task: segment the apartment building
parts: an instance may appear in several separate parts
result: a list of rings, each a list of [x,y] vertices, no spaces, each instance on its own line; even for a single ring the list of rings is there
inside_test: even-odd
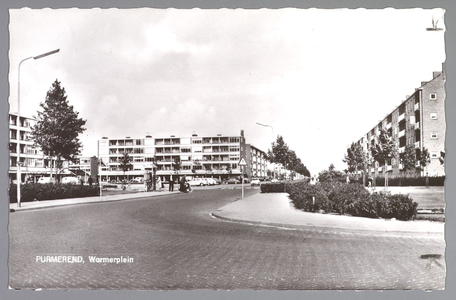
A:
[[[258,149],[247,144],[242,130],[240,135],[233,135],[199,136],[195,134],[188,136],[153,137],[148,135],[143,138],[134,138],[128,137],[121,139],[110,139],[105,137],[98,141],[98,154],[101,166],[100,174],[102,180],[122,180],[124,173],[120,167],[120,158],[127,152],[132,159],[131,170],[124,172],[131,178],[144,176],[145,172],[156,168],[156,174],[160,176],[162,180],[168,180],[171,174],[190,177],[208,177],[220,179],[226,179],[240,176],[242,172],[239,163],[241,157],[249,161],[250,165],[245,171],[249,177],[255,174],[266,174],[264,158],[265,154]],[[180,170],[176,171],[174,164],[176,160],[180,162]]]
[[[444,104],[446,96],[444,85],[445,81],[445,72],[442,64],[442,71],[437,72],[433,72],[433,77],[430,81],[422,82],[420,87],[415,89],[414,93],[406,98],[402,103],[360,139],[357,143],[363,147],[365,153],[370,153],[370,148],[374,146],[377,142],[377,138],[382,128],[387,131],[397,145],[398,149],[398,154],[386,165],[380,165],[376,162],[371,163],[367,168],[367,174],[370,176],[376,176],[384,172],[383,168],[393,176],[422,176],[426,175],[433,176],[440,176],[444,175],[444,166],[440,162],[441,152],[445,152],[445,132],[446,128]],[[418,161],[413,169],[405,170],[403,162],[406,149],[410,144],[415,148],[415,155],[417,158],[423,149],[427,149],[430,155],[430,163],[426,166],[420,166]]]
[[[30,137],[31,133],[31,128],[35,123],[35,119],[22,116],[18,117],[17,113],[9,113],[9,178],[10,182],[17,179],[17,170],[18,160],[17,145],[19,142],[20,148],[20,155],[19,155],[21,166],[21,182],[25,182],[27,180],[33,181],[42,176],[49,176],[50,174],[49,162],[45,159],[44,155],[40,149],[33,146],[34,142]]]
[[[250,144],[246,144],[246,153],[245,157],[247,165],[246,170],[246,174],[249,178],[253,178],[258,177],[263,178],[267,177],[267,165],[268,163],[266,159],[266,153],[257,148]]]

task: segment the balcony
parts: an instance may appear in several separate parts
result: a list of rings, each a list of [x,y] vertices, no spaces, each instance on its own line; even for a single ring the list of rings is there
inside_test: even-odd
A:
[[[399,122],[405,119],[405,113],[403,113],[399,116],[398,121]]]
[[[404,168],[403,164],[399,164],[399,170],[403,170]]]
[[[418,168],[420,167],[420,162],[418,161],[415,162],[415,167]]]
[[[403,137],[404,135],[405,137],[405,129],[401,131],[400,131],[398,135],[399,138]]]
[[[372,173],[376,172],[375,171],[375,168],[371,168],[370,171]]]
[[[390,129],[392,127],[392,123],[391,122],[386,125],[386,129]]]
[[[405,146],[399,148],[399,153],[404,153],[405,151]]]
[[[414,106],[414,111],[421,109],[420,108],[419,102],[418,104],[417,102]]]
[[[416,141],[414,145],[416,149],[419,148],[420,148],[420,141],[417,142]]]
[[[382,172],[383,171],[383,167],[378,167],[377,171],[378,169],[378,172]]]
[[[416,122],[415,125],[415,129],[419,129],[420,127],[420,122]]]
[[[387,167],[387,172],[388,172],[392,171],[392,167],[393,166],[389,165]]]

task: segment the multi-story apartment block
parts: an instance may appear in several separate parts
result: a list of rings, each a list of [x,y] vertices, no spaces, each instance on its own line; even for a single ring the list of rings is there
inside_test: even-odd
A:
[[[249,178],[258,177],[264,178],[267,177],[267,166],[266,153],[257,148],[250,144],[246,144],[246,154],[245,158],[247,163],[246,174]]]
[[[242,156],[250,162],[251,167],[244,173],[251,174],[256,173],[258,177],[266,173],[263,159],[260,160],[256,157],[264,157],[264,153],[256,148],[246,144],[243,131],[239,135],[233,135],[199,136],[195,134],[185,137],[177,137],[173,135],[166,137],[153,137],[148,135],[144,138],[135,138],[127,137],[123,139],[110,139],[106,137],[98,141],[98,151],[101,167],[100,175],[102,180],[120,180],[124,174],[119,162],[124,153],[128,153],[132,160],[132,169],[124,173],[131,177],[143,177],[146,171],[151,170],[155,165],[157,174],[164,180],[168,180],[171,174],[193,177],[209,177],[221,179],[240,176],[242,172],[239,163]],[[176,161],[180,161],[180,170],[176,171],[174,165]]]
[[[383,167],[394,176],[416,176],[420,175],[439,176],[444,175],[444,167],[439,160],[441,153],[445,151],[445,128],[446,130],[444,103],[446,95],[444,87],[445,79],[445,73],[443,67],[441,72],[433,72],[433,78],[427,82],[422,82],[420,87],[415,89],[415,92],[411,96],[407,96],[405,100],[384,119],[362,137],[357,143],[362,146],[366,153],[370,153],[370,149],[378,142],[377,136],[379,135],[381,129],[386,130],[396,143],[398,148],[398,155],[392,159],[386,166],[380,165],[376,162],[368,166],[367,173],[371,176],[383,174]],[[405,170],[403,160],[407,146],[413,145],[415,152],[415,157],[419,157],[423,149],[427,149],[430,155],[430,163],[426,166],[420,166],[418,161],[415,168],[410,170]]]
[[[34,181],[41,176],[49,176],[50,170],[47,165],[48,163],[42,152],[39,148],[34,147],[34,142],[30,138],[31,128],[35,123],[35,119],[22,116],[18,117],[17,113],[9,113],[9,142],[9,177],[10,181],[17,180],[17,168],[18,160],[17,145],[19,142],[20,148],[21,178],[21,182],[28,180]]]

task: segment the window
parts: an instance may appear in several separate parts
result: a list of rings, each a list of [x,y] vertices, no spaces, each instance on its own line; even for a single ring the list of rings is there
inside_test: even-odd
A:
[[[230,137],[229,140],[230,143],[238,143],[240,142],[240,138],[238,137]]]
[[[438,139],[438,134],[436,133],[431,133],[431,139]]]
[[[430,113],[430,119],[432,120],[436,120],[437,118],[437,113]]]
[[[430,96],[430,100],[436,100],[437,98],[437,94],[435,93],[431,93]]]

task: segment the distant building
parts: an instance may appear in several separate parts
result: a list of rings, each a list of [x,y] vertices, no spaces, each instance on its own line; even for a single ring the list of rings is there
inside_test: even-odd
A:
[[[445,73],[443,67],[441,72],[433,72],[433,78],[427,82],[422,82],[420,87],[415,89],[415,92],[411,96],[407,96],[405,100],[384,119],[362,137],[357,143],[362,146],[366,153],[370,153],[370,148],[376,144],[380,129],[385,129],[397,144],[399,152],[387,165],[372,164],[367,169],[367,174],[371,176],[383,174],[383,167],[394,176],[423,176],[427,174],[430,176],[439,176],[444,175],[444,167],[440,162],[441,152],[445,152],[445,132],[446,128],[444,104],[446,96],[444,85],[445,81]],[[405,152],[405,148],[410,145],[414,146],[417,158],[420,152],[425,148],[429,151],[431,161],[423,171],[421,167],[417,162],[415,168],[411,170],[405,170],[403,162]]]
[[[148,135],[144,138],[134,138],[128,137],[120,139],[110,139],[106,137],[98,141],[98,154],[101,166],[100,173],[102,180],[121,180],[124,174],[119,162],[124,153],[128,153],[132,158],[132,169],[125,172],[128,177],[143,177],[147,170],[151,170],[154,164],[156,168],[156,174],[160,176],[162,180],[169,180],[170,174],[192,177],[208,177],[222,179],[241,176],[241,170],[238,163],[243,156],[250,166],[246,169],[247,176],[265,176],[264,152],[246,143],[243,130],[240,135],[233,135],[199,136],[195,134],[188,136],[153,137]],[[176,171],[173,164],[177,159],[181,163],[180,170]]]
[[[96,156],[90,157],[86,157],[82,156],[77,158],[75,162],[69,162],[68,167],[69,171],[73,173],[74,175],[78,176],[84,180],[84,182],[87,182],[89,177],[93,177],[91,178],[95,181],[99,180],[98,179],[99,172],[98,159]]]

